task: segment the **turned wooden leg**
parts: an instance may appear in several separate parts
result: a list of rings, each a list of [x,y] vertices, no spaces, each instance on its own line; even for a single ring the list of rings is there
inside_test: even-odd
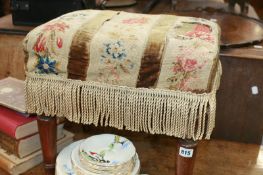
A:
[[[177,158],[176,165],[176,175],[192,175],[193,173],[194,163],[196,155],[197,142],[196,142],[192,140],[186,140],[180,139],[177,147],[176,158]]]
[[[42,148],[45,172],[46,175],[54,175],[55,173],[55,167],[57,150],[56,146],[57,134],[56,118],[54,117],[38,116],[38,125],[40,137],[41,144]]]

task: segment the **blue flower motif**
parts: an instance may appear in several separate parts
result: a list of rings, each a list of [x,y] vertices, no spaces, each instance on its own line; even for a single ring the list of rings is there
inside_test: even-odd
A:
[[[116,41],[118,42],[105,44],[105,51],[106,55],[102,55],[103,58],[105,58],[109,57],[113,59],[123,60],[124,59],[127,57],[125,48],[124,47],[122,42],[120,41]]]
[[[127,140],[123,142],[125,143],[122,144],[122,149],[126,149],[130,144],[130,142],[128,142]]]
[[[57,62],[55,61],[57,60],[53,60],[53,61],[47,57],[39,57],[38,60],[38,64],[36,65],[37,71],[36,69],[36,73],[43,74],[56,74],[56,75],[58,74],[56,70],[56,66],[55,68]]]
[[[74,171],[65,164],[63,166],[66,174],[69,175],[75,175]]]

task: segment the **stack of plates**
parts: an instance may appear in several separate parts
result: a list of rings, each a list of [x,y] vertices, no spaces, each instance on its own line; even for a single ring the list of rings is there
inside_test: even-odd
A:
[[[83,175],[135,175],[139,174],[140,166],[140,162],[134,146],[131,141],[123,137],[115,135],[109,134],[103,134],[90,137],[84,140],[76,142],[72,144],[67,147],[61,152],[57,158],[56,173],[58,175],[66,175],[70,174]]]

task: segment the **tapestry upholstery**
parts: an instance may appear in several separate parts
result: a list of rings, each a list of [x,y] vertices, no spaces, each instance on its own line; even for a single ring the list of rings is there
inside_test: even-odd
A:
[[[215,124],[215,110],[216,106],[215,95],[219,85],[221,73],[221,66],[218,57],[219,51],[220,29],[216,23],[204,19],[169,15],[147,15],[115,11],[83,10],[66,14],[42,25],[31,31],[24,40],[24,49],[26,54],[25,65],[27,73],[26,86],[26,104],[28,112],[40,115],[63,117],[78,123],[110,126],[120,129],[126,129],[134,131],[142,131],[154,134],[164,134],[182,138],[190,138],[196,140],[204,138],[209,139]]]

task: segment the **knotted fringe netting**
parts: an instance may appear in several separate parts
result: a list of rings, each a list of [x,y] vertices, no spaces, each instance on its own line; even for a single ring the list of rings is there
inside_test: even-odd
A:
[[[153,134],[163,134],[183,138],[187,138],[197,140],[204,138],[209,139],[215,124],[216,92],[219,85],[221,70],[220,65],[214,81],[213,90],[209,93],[197,94],[189,92],[156,89],[136,88],[121,86],[117,86],[95,82],[65,79],[54,76],[38,76],[27,74],[25,90],[26,94],[26,105],[28,113],[35,113],[39,115],[65,117],[70,121],[80,123],[114,127],[120,129],[125,129],[133,131],[142,131]]]

